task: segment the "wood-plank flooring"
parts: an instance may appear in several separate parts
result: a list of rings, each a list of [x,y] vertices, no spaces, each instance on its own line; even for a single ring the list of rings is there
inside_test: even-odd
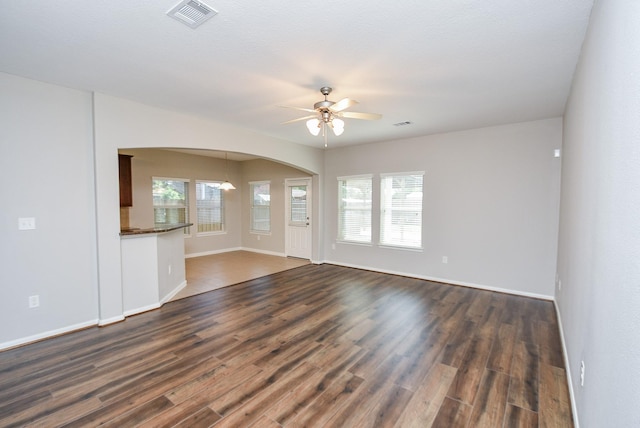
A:
[[[91,328],[0,353],[0,426],[65,427],[107,426],[180,427],[306,427],[572,427],[567,385],[554,309],[550,302],[329,265],[308,265],[169,303],[157,310],[141,314],[107,327]]]

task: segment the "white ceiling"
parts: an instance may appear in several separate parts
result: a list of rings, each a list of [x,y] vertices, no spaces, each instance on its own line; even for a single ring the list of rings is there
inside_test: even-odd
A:
[[[322,137],[311,137],[303,122],[280,124],[307,113],[277,107],[283,105],[309,108],[322,98],[320,86],[333,86],[332,101],[347,97],[361,102],[350,110],[383,114],[381,121],[346,120],[345,133],[339,137],[329,136],[330,147],[379,141],[561,116],[594,0],[405,0],[401,1],[343,0],[306,1],[298,0],[258,1],[204,0],[220,13],[195,30],[165,15],[178,0],[149,0],[57,1],[25,0],[3,2],[0,12],[0,71],[74,88],[108,94],[237,125],[264,134],[307,145],[323,147]],[[392,124],[409,120],[413,125],[396,127]]]

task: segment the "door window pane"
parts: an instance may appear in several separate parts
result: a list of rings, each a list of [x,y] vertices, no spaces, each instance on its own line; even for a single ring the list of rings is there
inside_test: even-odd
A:
[[[300,185],[298,186],[290,186],[290,202],[291,206],[290,213],[290,221],[293,223],[306,223],[307,219],[307,185]]]

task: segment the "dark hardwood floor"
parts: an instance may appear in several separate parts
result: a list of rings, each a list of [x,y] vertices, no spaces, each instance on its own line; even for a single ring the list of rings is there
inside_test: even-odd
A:
[[[328,265],[309,265],[169,303],[160,309],[138,315],[111,326],[88,329],[0,353],[0,426],[73,427],[102,426],[188,427],[224,426],[233,427],[325,426],[342,427],[572,427],[571,410],[557,324],[552,302],[435,283],[426,281]]]

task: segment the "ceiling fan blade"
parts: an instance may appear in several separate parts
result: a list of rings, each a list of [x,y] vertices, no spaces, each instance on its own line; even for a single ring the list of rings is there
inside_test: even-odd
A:
[[[377,120],[381,118],[383,116],[380,114],[372,113],[350,112],[342,112],[338,115],[345,118],[359,119],[368,120]]]
[[[287,121],[281,123],[283,124],[287,124],[300,121],[312,119],[318,117],[316,113],[315,115],[311,115],[294,119]],[[312,109],[311,111],[313,111]]]
[[[305,108],[296,107],[290,106],[279,106],[277,107],[292,109],[309,112],[316,112],[316,110]]]
[[[334,112],[339,112],[355,105],[359,102],[348,98],[344,98],[329,107],[330,110]]]

